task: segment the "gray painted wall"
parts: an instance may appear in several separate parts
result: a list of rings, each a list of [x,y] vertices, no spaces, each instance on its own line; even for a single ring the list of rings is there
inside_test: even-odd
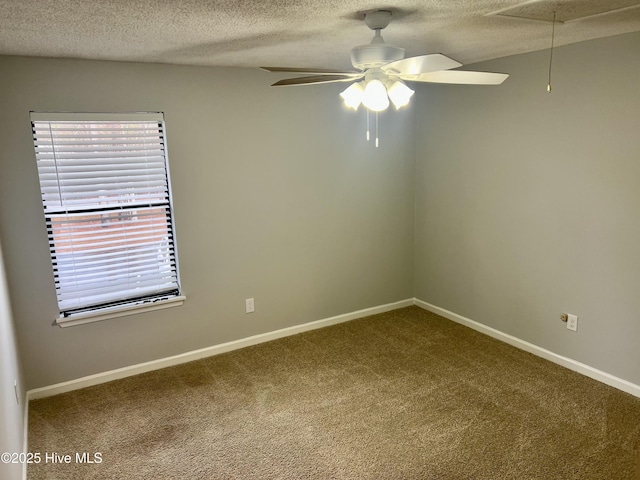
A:
[[[229,69],[71,60],[0,57],[0,207],[0,238],[5,249],[6,266],[27,387],[31,389],[345,313],[412,297],[413,243],[414,111],[388,112],[381,117],[381,146],[378,150],[364,140],[365,114],[344,112],[338,93],[346,87],[342,84],[278,89],[268,87],[277,77],[257,70]],[[57,310],[28,116],[29,111],[165,111],[180,268],[186,301],[184,306],[63,329],[51,326]],[[244,298],[255,297],[256,313],[244,314]]]
[[[417,124],[415,297],[640,385],[640,119],[640,34],[636,33],[558,48],[554,55],[553,94],[546,93],[548,52],[531,53],[472,66],[476,69],[511,73],[503,87],[426,86],[417,93]],[[562,311],[579,315],[578,333],[569,332],[559,318]]]
[[[23,409],[25,398],[12,317],[3,260],[2,250],[0,246],[0,453],[19,453],[23,451],[23,437],[24,433],[23,414]],[[17,480],[21,478],[22,472],[22,464],[5,463],[0,462],[0,478],[8,480]],[[20,404],[17,403],[14,388],[14,381],[18,382]]]
[[[640,364],[637,347],[640,336],[640,214],[639,63],[640,33],[558,48],[555,55],[553,94],[546,94],[547,51],[486,62],[473,68],[508,72],[512,76],[501,88],[429,85],[419,88],[413,110],[385,114],[382,119],[382,147],[377,150],[363,140],[364,116],[343,111],[337,96],[343,85],[280,89],[267,88],[274,76],[252,70],[5,57],[0,59],[0,145],[0,233],[27,387],[34,388],[413,296],[640,385]],[[51,327],[56,308],[28,120],[28,110],[110,111],[161,110],[166,113],[180,262],[187,302],[181,307],[65,329]],[[563,311],[580,315],[579,332],[568,332],[558,317]],[[246,297],[256,297],[256,314],[243,314]]]

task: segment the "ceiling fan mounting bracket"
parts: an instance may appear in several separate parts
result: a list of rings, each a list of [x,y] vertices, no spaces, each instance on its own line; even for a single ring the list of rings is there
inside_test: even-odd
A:
[[[373,30],[381,30],[387,27],[391,21],[392,13],[390,10],[384,10],[382,9],[374,11],[365,13],[365,21],[368,27]]]

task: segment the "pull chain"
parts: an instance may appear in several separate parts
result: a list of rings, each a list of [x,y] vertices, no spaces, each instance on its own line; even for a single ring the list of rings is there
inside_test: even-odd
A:
[[[375,147],[378,148],[379,146],[379,123],[378,112],[375,112]],[[370,119],[371,111],[368,109],[365,110],[366,114],[367,124],[366,135],[366,139],[368,142],[371,138],[371,130]]]
[[[552,89],[551,82],[552,66],[553,54],[554,44],[555,30],[556,16],[556,12],[554,11],[553,15],[552,32],[551,47],[550,51],[549,68],[547,92],[551,93]]]
[[[367,122],[366,136],[366,140],[369,141],[370,139],[370,111],[367,109],[365,109]]]

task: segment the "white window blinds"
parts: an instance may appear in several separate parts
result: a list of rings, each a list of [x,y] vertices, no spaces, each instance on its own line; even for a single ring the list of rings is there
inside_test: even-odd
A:
[[[62,317],[123,305],[140,304],[180,295],[172,216],[163,114],[45,114],[31,113],[31,117],[36,157],[59,309]]]

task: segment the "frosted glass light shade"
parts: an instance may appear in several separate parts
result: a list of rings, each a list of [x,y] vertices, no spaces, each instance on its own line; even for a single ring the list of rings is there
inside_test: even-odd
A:
[[[385,110],[389,105],[389,100],[385,86],[380,80],[375,79],[368,82],[365,88],[362,103],[370,110],[377,112]]]
[[[355,110],[356,110],[362,101],[364,91],[360,83],[356,82],[351,85],[340,94],[343,99],[346,106]]]
[[[388,90],[388,95],[391,100],[396,108],[398,109],[404,106],[408,105],[411,97],[415,92],[403,83],[399,81],[395,81]]]

